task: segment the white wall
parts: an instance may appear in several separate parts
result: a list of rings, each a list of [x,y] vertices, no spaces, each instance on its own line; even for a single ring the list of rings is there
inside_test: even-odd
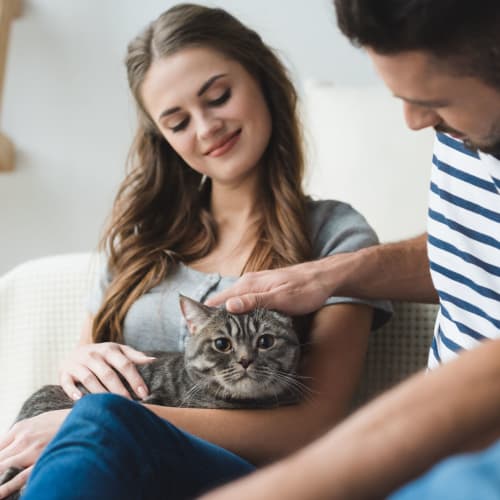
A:
[[[24,15],[13,23],[0,129],[13,140],[17,148],[17,164],[14,173],[0,173],[0,273],[27,259],[49,254],[93,249],[123,172],[124,162],[134,125],[134,110],[129,98],[122,61],[128,41],[148,22],[176,2],[161,0],[25,0]],[[306,79],[329,80],[342,85],[370,85],[378,81],[365,55],[350,46],[337,31],[331,0],[221,0],[217,2],[198,2],[224,7],[257,30],[269,44],[277,48],[286,59],[301,91]]]
[[[415,132],[406,127],[400,104],[383,85],[358,87],[326,84],[308,81],[304,98],[311,145],[309,155],[311,167],[308,177],[308,192],[319,198],[331,198],[348,202],[361,212],[376,231],[381,241],[396,241],[423,233],[426,228],[428,192],[432,145],[434,137],[432,129]]]

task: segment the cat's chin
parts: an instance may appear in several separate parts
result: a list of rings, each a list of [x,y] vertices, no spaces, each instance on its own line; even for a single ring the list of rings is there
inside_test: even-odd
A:
[[[230,386],[225,386],[224,389],[234,397],[244,399],[252,399],[256,397],[259,393],[259,385],[258,381],[251,377],[247,375],[243,375],[239,380],[235,381],[233,380]]]

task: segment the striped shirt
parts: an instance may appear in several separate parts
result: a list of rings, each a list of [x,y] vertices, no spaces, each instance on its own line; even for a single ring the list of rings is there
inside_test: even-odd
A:
[[[474,152],[466,148],[463,143],[444,134],[438,133],[435,142],[430,190],[428,218],[428,251],[432,278],[439,295],[440,307],[436,321],[433,340],[429,355],[428,366],[432,368],[451,359],[462,349],[471,349],[484,339],[500,337],[500,160],[492,156]]]

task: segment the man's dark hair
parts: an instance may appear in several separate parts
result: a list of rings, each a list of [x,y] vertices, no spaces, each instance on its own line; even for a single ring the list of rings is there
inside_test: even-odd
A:
[[[438,58],[439,62],[456,74],[476,77],[495,87],[500,89],[500,0],[334,0],[339,28],[351,41],[354,45],[368,47],[380,54],[393,54],[406,51],[423,50]]]

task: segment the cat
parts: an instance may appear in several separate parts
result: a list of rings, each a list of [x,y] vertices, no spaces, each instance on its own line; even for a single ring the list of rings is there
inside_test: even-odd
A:
[[[150,404],[199,408],[251,409],[268,408],[298,403],[307,389],[299,380],[298,369],[301,347],[298,333],[291,318],[273,310],[257,309],[249,313],[237,315],[228,312],[223,308],[208,307],[190,298],[180,295],[180,307],[190,333],[187,339],[184,352],[145,351],[155,358],[151,363],[136,366],[149,389],[149,395],[140,401]],[[59,385],[46,385],[29,397],[22,406],[15,422],[54,410],[71,408],[74,403]],[[12,467],[0,475],[0,484],[5,483],[20,472],[19,468]],[[124,379],[119,376],[135,400],[140,400]],[[20,492],[9,495],[8,500],[18,499]],[[79,388],[84,395],[89,392],[79,383]]]

